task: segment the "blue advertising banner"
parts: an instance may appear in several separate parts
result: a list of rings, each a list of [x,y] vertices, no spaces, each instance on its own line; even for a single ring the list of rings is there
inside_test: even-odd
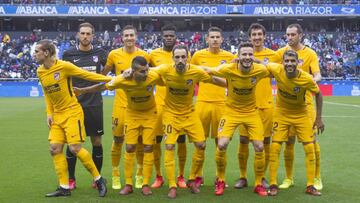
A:
[[[257,16],[287,16],[291,15],[302,16],[351,16],[360,14],[360,5],[259,5],[179,5],[132,5],[125,4],[121,5],[21,5],[17,6],[11,5],[0,5],[0,16],[83,16],[138,16],[220,16],[236,15]]]

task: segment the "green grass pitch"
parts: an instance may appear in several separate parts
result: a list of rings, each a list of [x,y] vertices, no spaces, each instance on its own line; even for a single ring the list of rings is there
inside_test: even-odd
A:
[[[112,139],[111,132],[111,120],[112,98],[104,98],[105,133],[103,137],[104,161],[102,173],[104,177],[108,179],[108,195],[102,199],[98,197],[97,191],[91,188],[91,177],[78,160],[76,174],[78,188],[72,192],[72,196],[67,198],[57,198],[49,199],[44,197],[45,193],[53,191],[58,185],[51,158],[48,151],[48,131],[45,121],[45,107],[43,98],[0,98],[0,132],[1,136],[0,171],[1,177],[0,202],[134,202],[162,202],[169,201],[167,197],[167,186],[153,191],[153,196],[145,197],[136,189],[133,194],[126,196],[120,196],[117,191],[111,189],[111,169],[110,148]],[[196,195],[190,194],[188,190],[178,189],[178,198],[173,202],[237,202],[241,201],[252,202],[360,202],[360,194],[358,189],[360,177],[359,169],[360,165],[359,151],[360,135],[360,97],[325,97],[323,115],[326,128],[324,134],[320,135],[322,176],[324,187],[322,197],[312,197],[305,194],[305,167],[303,150],[300,144],[296,145],[295,178],[295,187],[287,190],[281,190],[278,196],[262,198],[253,193],[253,165],[252,152],[248,164],[248,178],[251,186],[246,189],[237,190],[232,187],[239,175],[239,171],[237,159],[237,145],[239,141],[238,136],[234,136],[227,153],[228,161],[226,176],[227,182],[230,186],[222,197],[217,197],[213,194],[214,190],[215,165],[214,154],[215,150],[213,140],[208,140],[204,170],[205,178],[205,186],[201,188],[201,193]],[[191,162],[191,155],[193,146],[188,144],[188,157],[186,167],[186,175],[188,175]],[[284,176],[283,159],[281,163],[279,174],[279,183]],[[91,151],[90,139],[83,146]],[[123,171],[121,171],[122,178],[122,184],[124,184]],[[121,162],[121,170],[123,169],[123,156]]]

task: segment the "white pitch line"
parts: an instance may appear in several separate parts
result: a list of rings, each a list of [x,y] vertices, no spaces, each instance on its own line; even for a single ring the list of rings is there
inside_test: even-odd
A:
[[[324,103],[330,104],[334,105],[343,106],[351,107],[360,108],[360,105],[348,104],[340,103],[332,102],[324,101]]]
[[[321,117],[328,118],[360,118],[360,116],[323,116]]]

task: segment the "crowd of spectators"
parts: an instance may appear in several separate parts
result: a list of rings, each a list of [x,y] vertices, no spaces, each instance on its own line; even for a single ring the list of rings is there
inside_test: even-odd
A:
[[[239,5],[244,4],[301,4],[299,5],[308,4],[360,4],[359,0],[0,0],[0,4],[235,4]]]
[[[304,39],[304,44],[312,48],[318,53],[322,76],[326,78],[353,79],[360,79],[360,33],[348,32],[343,32],[335,34],[329,34],[324,31],[307,34]],[[31,57],[31,52],[36,42],[41,39],[46,38],[42,35],[34,33],[28,36],[21,36],[13,40],[10,36],[0,33],[0,39],[4,39],[0,46],[0,78],[35,78],[37,65]],[[108,51],[115,49],[123,45],[120,34],[106,32],[100,33],[95,37],[93,45],[102,47]],[[178,43],[187,45],[192,53],[202,48],[206,47],[205,38],[203,34],[199,32],[194,32],[193,34],[181,33],[178,36]],[[149,33],[140,33],[137,46],[149,52],[155,48],[160,47],[162,44],[160,33]],[[241,31],[228,34],[225,38],[222,48],[235,53],[238,44],[242,41],[247,40],[247,36],[245,32]],[[58,58],[61,58],[62,52],[67,49],[76,45],[76,39],[74,35],[67,36],[63,33],[59,33],[53,40],[58,47]],[[269,33],[266,38],[265,46],[275,50],[286,45],[286,37],[278,33]]]

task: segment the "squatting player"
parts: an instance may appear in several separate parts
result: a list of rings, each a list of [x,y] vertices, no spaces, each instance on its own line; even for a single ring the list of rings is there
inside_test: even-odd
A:
[[[72,89],[72,77],[76,77],[96,82],[108,82],[112,78],[83,70],[79,68],[71,63],[55,59],[56,49],[54,44],[48,40],[42,40],[37,43],[35,49],[34,58],[40,66],[37,70],[38,77],[43,89],[46,103],[47,119],[47,123],[50,130],[49,134],[50,152],[52,156],[55,169],[60,185],[55,192],[46,194],[46,197],[71,196],[68,177],[68,168],[66,158],[63,152],[63,145],[68,143],[71,153],[76,155],[93,177],[99,192],[99,197],[105,197],[107,190],[105,181],[101,176],[94,163],[89,153],[86,149],[82,148],[81,143],[84,142],[86,134],[84,128],[84,115],[81,106],[78,102],[76,97]]]

